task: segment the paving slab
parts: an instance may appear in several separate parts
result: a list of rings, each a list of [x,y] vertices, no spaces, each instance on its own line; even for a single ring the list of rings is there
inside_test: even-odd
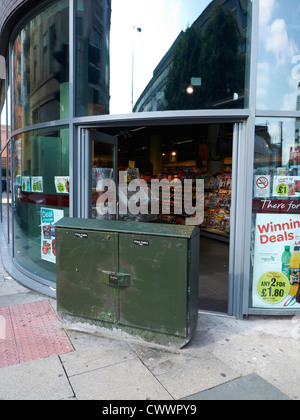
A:
[[[75,352],[66,353],[61,355],[61,360],[69,377],[101,368],[121,363],[127,360],[135,359],[136,355],[132,349],[124,342],[104,337],[98,337],[74,331],[69,331],[69,337],[74,347]]]
[[[70,385],[58,356],[54,356],[46,358],[32,361],[3,368],[1,368],[0,373],[1,378],[0,383],[0,399],[7,400],[60,400],[73,398],[74,394]]]
[[[139,359],[132,359],[121,363],[114,364],[104,368],[97,369],[78,375],[73,376],[69,379],[76,396],[78,400],[130,400],[172,400],[172,397],[156,378],[152,375]]]
[[[0,268],[0,297],[3,296],[8,296],[26,293],[30,293],[29,289],[25,288],[25,287],[18,283],[10,276],[2,270]]]
[[[238,372],[230,368],[225,364],[216,359],[202,360],[195,358],[180,357],[177,360],[173,359],[167,372],[161,374],[156,376],[160,382],[176,400],[180,399],[190,394],[216,386],[230,380],[238,377]]]
[[[216,343],[213,354],[217,359],[222,361],[239,372],[240,376],[245,376],[253,373],[258,375],[265,380],[277,388],[283,393],[289,395],[290,398],[300,399],[300,372],[299,359],[300,351],[299,340],[290,340],[280,337],[269,336],[264,333],[255,335],[246,333],[242,335],[235,334],[222,338]]]
[[[281,392],[276,388],[259,376],[255,374],[251,374],[223,384],[212,389],[197,393],[183,399],[186,400],[227,400],[251,400],[255,401],[270,400],[276,401],[283,400],[291,400],[289,397]]]

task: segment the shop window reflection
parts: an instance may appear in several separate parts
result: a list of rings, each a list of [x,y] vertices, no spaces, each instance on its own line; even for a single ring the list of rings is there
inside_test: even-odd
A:
[[[137,101],[134,108],[134,112],[166,110],[213,109],[236,108],[248,108],[248,76],[249,70],[248,61],[250,48],[249,37],[249,23],[251,14],[250,4],[237,2],[224,2],[223,6],[219,2],[213,1],[188,28],[180,33],[169,50],[154,70],[153,77]],[[193,92],[187,95],[187,89],[193,87]]]
[[[63,118],[68,118],[68,99],[69,63],[68,45],[69,41],[69,29],[68,0],[55,1],[51,6],[46,7],[28,21],[19,31],[14,41],[13,48],[13,81],[12,86],[13,110],[13,128],[18,129],[30,125]]]
[[[251,1],[227,0],[220,4],[219,0],[196,2],[189,0],[179,1],[177,5],[167,0],[161,0],[159,7],[154,3],[138,0],[106,0],[101,2],[94,0],[86,1],[76,0],[76,116],[140,112],[174,110],[236,108],[248,108],[249,61],[250,53]],[[201,78],[202,83],[195,85],[194,95],[186,95],[186,89],[193,81]],[[143,28],[137,37],[134,29]],[[170,12],[174,18],[170,20]]]
[[[109,48],[111,0],[99,1],[85,1],[77,0],[76,3],[76,93],[76,116],[109,114]]]
[[[245,56],[242,52],[239,40],[240,34],[232,11],[226,10],[220,5],[216,7],[212,14],[204,32],[202,27],[196,23],[184,33],[175,48],[172,62],[165,89],[166,109],[188,109],[211,108],[244,108]],[[186,95],[187,84],[197,75],[201,75],[201,86],[196,86],[191,96]]]
[[[300,45],[299,41],[300,33],[300,25],[297,10],[299,11],[299,0],[290,0],[287,8],[285,0],[272,0],[267,2],[263,0],[259,2],[259,35],[258,58],[257,102],[256,106],[259,109],[294,111],[300,109],[295,107],[298,88],[298,84],[300,80],[299,69],[299,57]]]

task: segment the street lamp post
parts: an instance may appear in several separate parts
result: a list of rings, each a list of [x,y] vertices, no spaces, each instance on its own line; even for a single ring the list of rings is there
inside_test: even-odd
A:
[[[187,94],[192,95],[193,95],[194,91],[194,87],[200,87],[202,84],[202,78],[200,77],[193,77],[191,78],[191,82],[190,84],[186,89]]]
[[[140,33],[143,30],[140,27],[136,28],[137,27],[133,27],[134,32],[133,35],[132,55],[132,81],[131,98],[131,108],[133,113],[133,106],[134,98],[133,100],[134,88],[134,52],[135,44],[134,46],[135,36],[135,30]]]

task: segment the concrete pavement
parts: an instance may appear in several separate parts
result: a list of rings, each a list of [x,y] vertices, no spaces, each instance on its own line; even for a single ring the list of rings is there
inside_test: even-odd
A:
[[[251,318],[243,321],[217,314],[199,313],[198,328],[191,342],[181,350],[154,345],[126,336],[97,331],[94,327],[79,325],[65,325],[59,320],[62,329],[66,331],[72,347],[71,351],[11,365],[0,368],[0,400],[92,400],[113,401],[122,400],[133,401],[216,400],[220,399],[235,400],[262,400],[300,399],[300,318]],[[47,300],[56,312],[56,301],[32,291],[17,283],[4,269],[1,261],[0,268],[0,309]],[[0,335],[0,354],[5,337]]]

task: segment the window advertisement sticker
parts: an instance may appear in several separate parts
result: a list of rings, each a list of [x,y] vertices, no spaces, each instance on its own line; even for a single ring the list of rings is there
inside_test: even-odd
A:
[[[270,186],[270,182],[271,178],[270,175],[257,175],[255,176],[254,177],[254,197],[257,198],[263,198],[270,197],[271,190]]]
[[[297,296],[300,292],[300,230],[300,224],[299,215],[283,214],[257,214],[255,232],[254,260],[253,286],[252,291],[253,307],[262,308],[300,308],[300,304],[297,301]]]
[[[41,176],[36,176],[31,178],[31,192],[38,193],[42,193],[43,191],[43,177]]]
[[[22,191],[27,192],[31,192],[31,177],[27,176],[23,176],[22,179]]]
[[[55,177],[54,180],[56,191],[57,194],[68,194],[69,192],[69,177]]]
[[[273,195],[274,197],[283,198],[299,198],[300,196],[300,177],[298,176],[276,176],[275,178],[274,176],[273,191]]]
[[[55,209],[46,208],[42,208],[41,211],[41,259],[56,264],[56,257],[55,234],[55,227],[52,225],[64,217],[64,211]]]

